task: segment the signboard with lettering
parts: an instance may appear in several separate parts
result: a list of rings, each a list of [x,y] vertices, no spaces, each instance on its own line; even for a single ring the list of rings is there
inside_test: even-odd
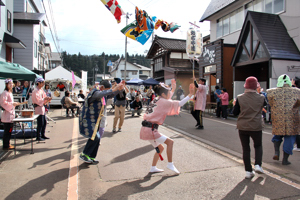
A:
[[[204,67],[204,73],[212,73],[216,72],[216,65],[212,65]]]

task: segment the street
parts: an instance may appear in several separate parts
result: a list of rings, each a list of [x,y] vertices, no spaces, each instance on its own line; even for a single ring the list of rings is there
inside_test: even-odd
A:
[[[181,130],[181,133],[188,135],[190,134],[194,136],[198,140],[207,144],[237,157],[242,158],[242,148],[236,127],[236,120],[224,120],[221,118],[217,118],[213,115],[206,114],[204,118],[204,130],[198,130],[193,126],[197,123],[192,116],[192,115],[187,112],[181,112],[180,116],[176,116],[166,117],[165,124],[171,128],[175,128],[175,130]],[[271,141],[272,137],[272,126],[266,123],[263,133],[263,167],[267,167],[269,170],[274,171],[282,175],[298,181],[300,183],[300,172],[299,168],[300,164],[300,152],[294,151],[292,156],[288,159],[292,162],[292,165],[285,166],[281,164],[282,158],[282,144],[281,147],[281,157],[279,161],[275,161],[272,159],[274,154],[274,147]],[[253,144],[251,139],[251,157],[254,158],[254,149]]]
[[[30,154],[30,142],[24,145],[22,139],[17,140],[17,156],[13,156],[13,150],[5,154],[1,151],[0,170],[0,177],[1,199],[110,199],[205,199],[300,199],[300,189],[299,180],[291,181],[287,174],[299,174],[296,170],[299,160],[297,152],[291,157],[292,165],[284,167],[279,163],[268,162],[267,154],[272,155],[272,148],[267,152],[268,139],[271,135],[264,136],[264,168],[267,174],[257,175],[252,179],[244,179],[245,173],[241,159],[238,155],[240,147],[233,120],[225,121],[206,118],[204,122],[205,129],[201,133],[193,127],[194,123],[188,113],[181,112],[181,117],[177,116],[167,117],[165,126],[160,126],[158,130],[174,140],[173,162],[181,174],[176,176],[173,171],[167,169],[166,152],[161,153],[165,161],[159,161],[158,168],[164,169],[164,172],[154,174],[148,173],[151,166],[152,158],[155,151],[148,142],[139,139],[139,132],[141,125],[142,117],[131,117],[130,112],[126,113],[122,131],[112,135],[113,112],[109,113],[107,119],[108,123],[97,157],[100,163],[96,165],[86,164],[79,160],[78,156],[82,151],[87,139],[78,134],[78,118],[67,118],[61,115],[60,109],[55,109],[50,115],[57,123],[50,122],[47,128],[50,139],[43,143],[34,143],[34,154]],[[274,165],[274,169],[281,169],[283,173],[269,168]],[[221,142],[212,145],[215,140]],[[223,141],[226,145],[219,146]]]

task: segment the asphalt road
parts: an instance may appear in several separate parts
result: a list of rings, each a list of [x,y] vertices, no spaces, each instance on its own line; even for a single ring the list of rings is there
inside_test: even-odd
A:
[[[195,128],[196,121],[189,112],[182,111],[179,116],[170,116],[165,119],[164,125],[175,130],[179,130],[183,134],[189,135],[198,140],[232,155],[242,158],[242,148],[236,127],[236,119],[232,119],[224,120],[208,114],[206,112],[204,119],[204,130],[199,130]],[[267,125],[263,131],[263,167],[282,175],[290,178],[300,183],[300,172],[299,168],[300,164],[300,152],[295,152],[291,157],[290,155],[289,160],[292,164],[284,167],[281,163],[282,157],[282,144],[281,147],[281,154],[280,161],[275,161],[272,159],[274,154],[274,147],[271,141],[272,137],[272,129],[271,125]],[[254,148],[251,140],[251,157],[254,158]]]

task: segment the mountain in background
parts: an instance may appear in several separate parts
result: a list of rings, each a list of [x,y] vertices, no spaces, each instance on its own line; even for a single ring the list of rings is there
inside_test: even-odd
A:
[[[107,65],[108,61],[114,62],[121,57],[119,56],[121,55],[113,54],[108,55],[103,52],[101,55],[81,55],[80,53],[76,54],[69,54],[65,51],[60,55],[62,55],[63,63],[64,67],[70,70],[74,71],[74,72],[77,76],[81,77],[81,70],[88,71],[88,77],[92,77],[93,75],[93,70],[97,65],[98,67],[98,74],[103,74],[104,68],[105,65],[105,74],[109,74],[108,71],[109,67]],[[150,60],[145,58],[145,56],[136,54],[137,55],[131,55],[127,54],[127,61],[131,63],[136,63],[144,66],[150,68]]]

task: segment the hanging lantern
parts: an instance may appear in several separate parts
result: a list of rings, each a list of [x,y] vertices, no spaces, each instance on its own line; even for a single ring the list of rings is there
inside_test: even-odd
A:
[[[187,32],[186,49],[187,54],[189,58],[198,58],[201,56],[202,52],[203,45],[202,36],[201,32],[198,30],[193,29],[195,28],[190,28]]]

